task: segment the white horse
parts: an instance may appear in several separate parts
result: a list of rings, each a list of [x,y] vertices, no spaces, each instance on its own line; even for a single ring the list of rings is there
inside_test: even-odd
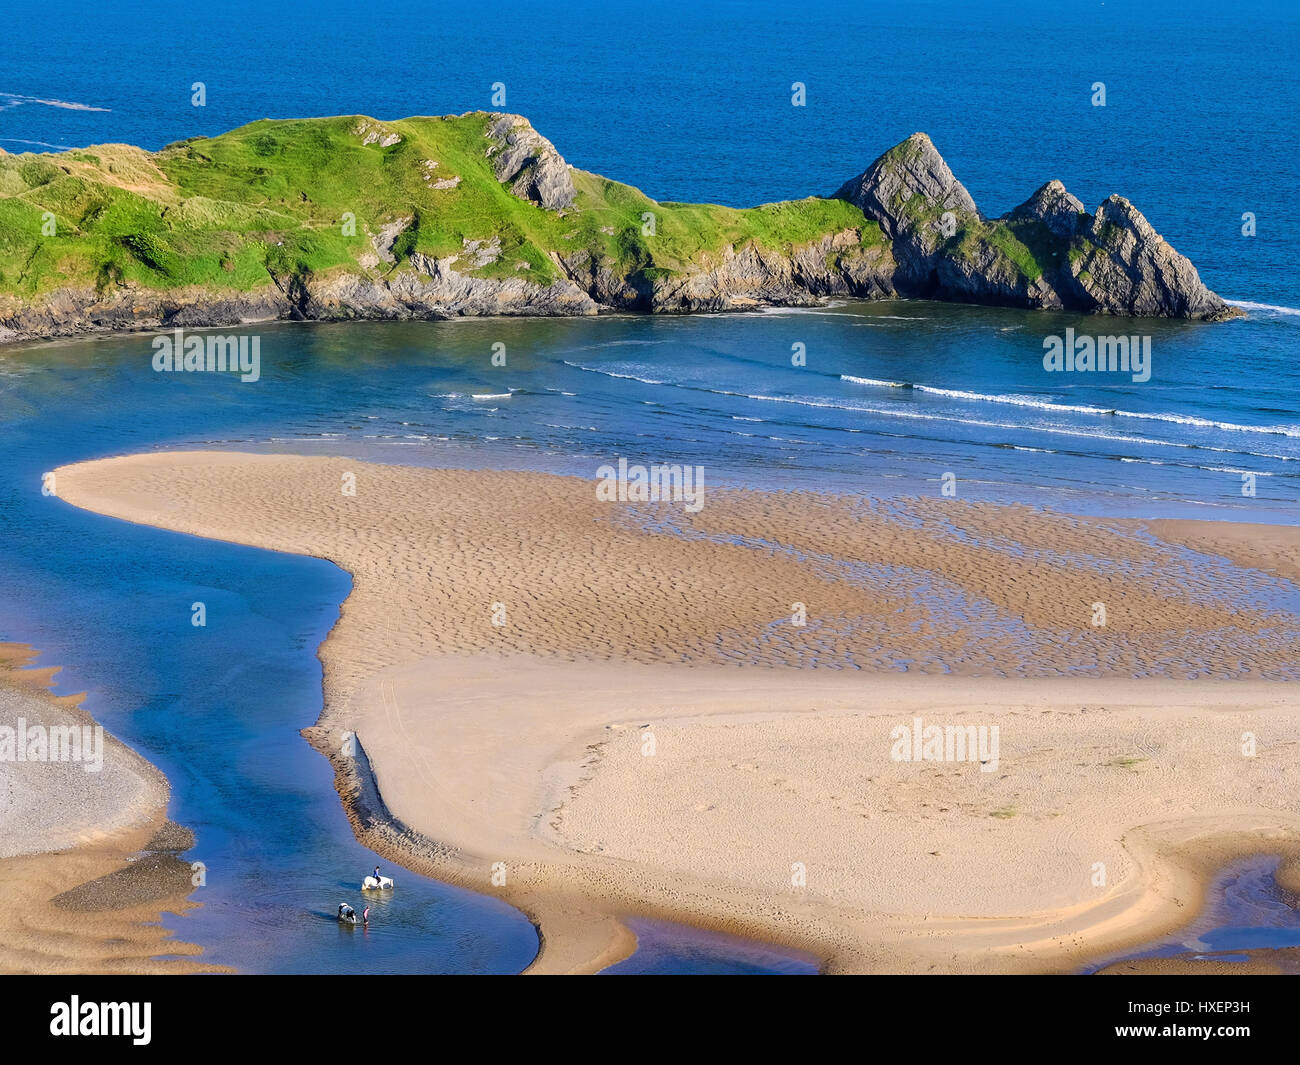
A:
[[[368,875],[364,878],[361,886],[362,890],[389,889],[394,888],[394,882],[392,878],[385,876],[381,876],[377,879],[372,875]]]

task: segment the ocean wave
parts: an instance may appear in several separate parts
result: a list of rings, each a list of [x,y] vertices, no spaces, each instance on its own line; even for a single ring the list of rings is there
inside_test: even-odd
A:
[[[7,143],[13,143],[37,146],[50,148],[61,151],[74,150],[69,146],[36,140],[32,140],[17,138],[0,137],[0,141]]]
[[[904,389],[910,389],[915,387],[905,382],[898,382],[860,377],[851,375],[840,375],[840,379],[847,382],[861,384],[869,386],[897,388]]]
[[[70,101],[56,99],[40,98],[28,95],[5,92],[0,92],[0,98],[12,101],[11,107],[20,104],[35,104],[62,109],[92,112],[110,113],[111,109]]]
[[[1288,316],[1300,316],[1300,308],[1254,302],[1250,301],[1225,299],[1225,302],[1232,306],[1250,310],[1266,311]]]
[[[908,419],[1065,436],[1121,443],[1202,450],[1289,461],[1295,460],[1294,456],[1261,453],[1153,438],[1100,432],[1089,428],[1071,429],[1059,427],[996,422],[983,419],[955,417],[908,410],[855,406],[786,397],[739,393],[717,390],[703,390],[720,394],[761,401],[786,403]]]
[[[593,351],[601,351],[617,347],[643,347],[660,346],[672,343],[672,341],[663,339],[630,339],[607,340],[597,343],[565,348],[570,353]],[[566,365],[575,365],[570,362]]]
[[[822,315],[830,313],[835,309],[844,307],[848,305],[848,300],[830,299],[823,305],[810,307],[792,306],[768,306],[759,308],[760,313],[770,315],[778,315],[805,314]],[[720,312],[723,313],[753,313],[748,311],[742,312]]]
[[[1021,432],[1028,432],[1129,444],[1191,449],[1283,461],[1297,461],[1297,456],[1246,450],[1117,433],[1109,433],[1085,426],[1076,428],[1000,422],[898,407],[886,408],[792,396],[782,396],[709,388],[701,385],[650,379],[569,363],[580,370],[688,391],[750,400],[897,418]],[[1143,414],[1093,407],[1058,404],[1023,396],[992,396],[959,390],[943,390],[913,384],[840,375],[843,379],[875,386],[923,391],[993,402],[1004,402],[1018,406],[1033,406],[1055,411],[1093,413],[1147,420],[1196,425],[1200,424],[1251,432],[1300,437],[1300,427],[1246,427],[1177,415]]]
[[[618,379],[631,380],[650,385],[668,385],[673,383],[665,381],[641,377],[635,375],[615,372],[564,360],[564,365],[584,371]]]
[[[1032,396],[1012,394],[986,394],[960,389],[951,389],[901,382],[886,381],[841,374],[842,381],[870,386],[894,388],[974,402],[983,402],[1017,406],[1051,412],[1074,413],[1186,425],[1192,427],[1300,438],[1300,425],[1251,426],[1202,418],[1197,416],[1158,412],[1137,412],[1091,405],[1057,403]]]
[[[1242,475],[1250,474],[1259,477],[1272,477],[1272,473],[1264,471],[1248,470],[1232,467],[1168,461],[1126,456],[1120,456],[1119,461],[1123,463],[1132,463],[1159,466],[1167,466],[1201,471]]]

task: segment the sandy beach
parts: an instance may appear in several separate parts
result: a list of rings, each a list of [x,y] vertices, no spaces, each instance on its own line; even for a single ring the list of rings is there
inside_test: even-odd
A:
[[[212,970],[187,958],[201,953],[198,947],[172,939],[165,925],[165,912],[183,913],[190,905],[190,868],[173,855],[193,845],[192,835],[166,820],[168,782],[154,766],[105,732],[99,769],[89,773],[77,762],[0,760],[0,894],[11,917],[0,945],[0,973],[168,973]],[[0,645],[0,727],[34,729],[95,729],[93,719],[80,707],[81,696],[55,697],[46,690],[56,670],[24,668],[35,654],[21,645]]]
[[[641,913],[744,934],[816,952],[830,972],[1062,972],[1174,929],[1196,913],[1211,872],[1233,857],[1262,851],[1300,858],[1300,819],[1293,802],[1300,729],[1293,692],[1300,628],[1285,584],[1300,556],[1293,530],[1080,518],[1032,509],[934,498],[883,502],[804,493],[712,492],[698,514],[673,505],[600,503],[590,481],[536,474],[381,466],[332,458],[187,451],[130,456],[57,469],[58,495],[80,508],[190,534],[329,559],[353,575],[354,588],[320,654],[325,667],[325,711],[308,738],[334,762],[337,784],[361,840],[398,862],[515,903],[537,922],[544,946],[532,971],[597,971],[635,945],[619,917]]]

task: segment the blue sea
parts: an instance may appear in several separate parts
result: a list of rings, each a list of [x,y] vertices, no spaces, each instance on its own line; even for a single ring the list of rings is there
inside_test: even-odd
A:
[[[492,900],[402,874],[402,893],[368,934],[340,934],[327,916],[375,860],[353,840],[322,761],[297,734],[320,713],[318,645],[347,593],[348,577],[324,563],[196,540],[86,514],[39,494],[41,473],[66,462],[152,448],[213,446],[340,454],[419,464],[542,469],[586,475],[613,458],[705,464],[711,483],[901,495],[937,494],[944,473],[955,474],[959,495],[1112,515],[1300,522],[1300,272],[1296,272],[1300,15],[1294,4],[917,2],[897,5],[667,4],[630,10],[595,3],[351,6],[325,0],[301,11],[264,4],[51,3],[10,18],[0,80],[0,148],[13,152],[123,141],[151,148],[261,118],[343,113],[389,118],[490,108],[494,83],[573,164],[638,186],[658,199],[742,205],[830,192],[912,131],[926,130],[986,215],[1006,212],[1054,177],[1092,208],[1113,191],[1128,197],[1221,295],[1245,307],[1247,319],[1221,324],[1111,320],[907,301],[685,317],[259,326],[262,380],[153,372],[145,335],[0,349],[0,639],[33,643],[95,716],[165,770],[173,785],[172,818],[195,829],[210,878],[199,909],[169,925],[215,960],[253,971],[513,972],[528,964],[537,936],[522,915]],[[800,971],[800,965],[647,923],[633,971]],[[1152,376],[1046,373],[1044,339],[1066,331],[1150,336]],[[196,598],[225,618],[219,640],[187,623]],[[507,367],[490,365],[493,344],[506,344]],[[193,83],[205,84],[206,107],[191,106]],[[805,85],[806,107],[791,106],[793,83]],[[1094,82],[1106,85],[1106,107],[1093,107]]]

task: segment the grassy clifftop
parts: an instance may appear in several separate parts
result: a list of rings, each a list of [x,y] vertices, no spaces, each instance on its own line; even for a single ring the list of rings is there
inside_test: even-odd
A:
[[[215,325],[283,318],[320,319],[594,314],[606,311],[697,311],[814,303],[828,296],[911,297],[1128,315],[1219,319],[1237,313],[1204,286],[1192,264],[1173,250],[1127,200],[1113,195],[1091,214],[1055,180],[1000,219],[984,216],[923,132],[906,138],[832,195],[737,209],[714,205],[655,202],[634,187],[575,169],[520,115],[479,112],[383,122],[362,116],[256,122],[216,137],[185,140],[153,153],[121,144],[56,154],[0,155],[0,341],[127,329]]]
[[[359,116],[256,122],[216,137],[185,140],[153,153],[125,145],[105,145],[59,154],[0,155],[0,293],[28,299],[63,288],[92,286],[99,295],[122,285],[160,291],[187,285],[246,292],[272,283],[272,277],[362,270],[379,278],[401,269],[414,253],[434,258],[458,255],[457,272],[485,278],[519,276],[544,286],[558,275],[552,253],[565,256],[584,249],[616,274],[681,272],[727,247],[748,244],[783,252],[844,229],[863,228],[865,242],[882,240],[878,226],[845,200],[813,198],[746,209],[655,202],[633,187],[570,168],[572,205],[552,211],[515,193],[494,172],[491,126],[501,116],[473,113],[456,117],[418,117],[383,123]],[[645,213],[654,214],[654,235],[642,233]]]

